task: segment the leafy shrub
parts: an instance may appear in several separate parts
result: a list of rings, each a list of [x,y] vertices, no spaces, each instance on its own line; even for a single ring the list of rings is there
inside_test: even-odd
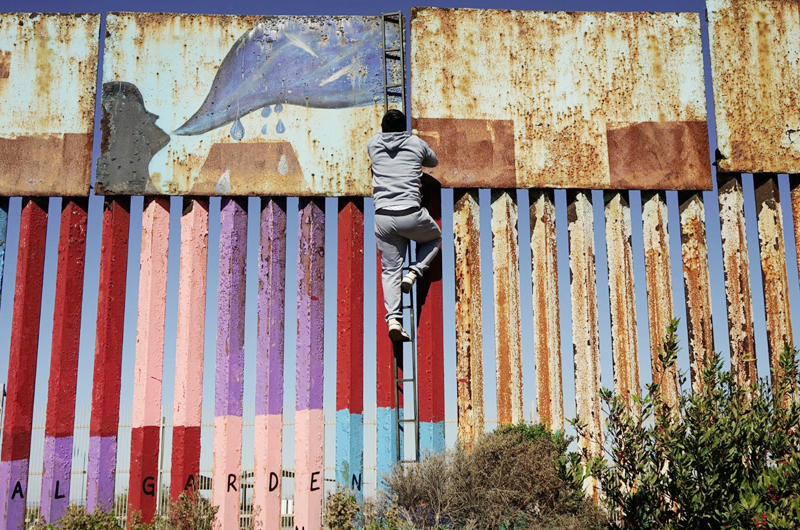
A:
[[[207,500],[195,492],[183,492],[177,502],[170,504],[165,514],[156,515],[152,524],[143,524],[139,513],[133,513],[131,519],[130,530],[211,530],[215,519],[218,508],[214,506]],[[45,525],[42,521],[28,528],[32,530],[124,530],[125,526],[113,514],[97,510],[89,515],[83,506],[71,505],[57,523]]]
[[[571,440],[560,433],[553,434],[541,426],[521,423],[517,425],[502,427],[478,440],[471,452],[460,447],[444,453],[428,456],[418,464],[396,468],[390,476],[384,477],[387,487],[384,504],[394,508],[403,520],[418,528],[531,529],[591,529],[604,527],[604,516],[582,493],[583,470],[577,454],[567,454],[567,448]]]
[[[29,527],[32,530],[50,530],[54,529],[63,530],[124,530],[124,525],[120,524],[114,515],[98,510],[91,514],[86,513],[85,507],[72,504],[66,511],[56,524],[51,524],[47,525],[42,522],[37,523]]]
[[[593,471],[601,483],[614,528],[661,529],[725,529],[756,528],[787,529],[800,527],[800,407],[796,398],[798,367],[795,350],[787,346],[781,357],[775,385],[770,385],[766,378],[746,388],[738,385],[732,373],[723,370],[718,354],[702,375],[702,391],[680,394],[677,410],[671,410],[663,401],[657,385],[648,386],[646,397],[638,402],[642,412],[628,410],[622,397],[605,390],[601,393],[607,410],[607,445],[610,462],[597,461]],[[665,362],[675,362],[677,321],[672,321],[664,342]],[[686,375],[681,374],[682,387]]]
[[[328,496],[326,500],[324,518],[325,526],[331,530],[355,530],[357,516],[359,512],[359,507],[357,499],[352,491],[340,489]]]

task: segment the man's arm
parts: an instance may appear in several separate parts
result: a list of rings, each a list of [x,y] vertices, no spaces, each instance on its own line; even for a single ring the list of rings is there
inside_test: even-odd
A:
[[[423,157],[422,166],[427,167],[436,167],[438,164],[438,159],[436,155],[432,149],[428,145],[424,140],[420,139],[423,149]]]

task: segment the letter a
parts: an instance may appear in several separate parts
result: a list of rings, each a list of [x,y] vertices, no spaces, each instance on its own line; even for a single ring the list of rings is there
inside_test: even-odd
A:
[[[13,490],[12,497],[11,496],[12,501],[19,493],[20,498],[24,499],[24,494],[21,485],[20,481],[17,481]]]

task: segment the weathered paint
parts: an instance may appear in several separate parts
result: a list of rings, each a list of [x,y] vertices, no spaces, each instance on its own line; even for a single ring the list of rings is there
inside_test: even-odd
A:
[[[800,114],[797,110],[800,103],[800,6],[796,0],[706,0],[708,22],[718,148],[722,156],[718,162],[720,170],[732,172],[737,171],[751,173],[800,173]]]
[[[301,200],[299,214],[299,242],[297,267],[298,283],[297,300],[298,322],[296,365],[295,473],[295,526],[309,530],[322,530],[323,464],[323,428],[324,315],[324,200]]]
[[[497,399],[498,421],[502,423],[517,423],[523,419],[522,371],[519,290],[519,281],[517,229],[517,209],[516,200],[506,191],[492,192],[491,216],[495,327],[495,339],[497,378]]]
[[[708,254],[705,224],[705,212],[702,196],[698,193],[687,192],[680,194],[680,215],[683,271],[689,345],[689,352],[692,387],[695,392],[702,390],[702,374],[714,356]]]
[[[444,367],[443,304],[442,256],[440,251],[422,278],[418,280],[416,289],[417,345],[417,399],[418,403],[420,451],[424,453],[429,452],[442,452],[445,448]],[[441,187],[434,181],[423,179],[422,204],[441,229]]]
[[[364,322],[363,318],[364,288],[364,201],[360,199],[339,199],[338,225],[337,288],[337,318],[336,445],[336,482],[339,487],[352,489],[360,501],[363,497],[363,386]]]
[[[246,199],[222,199],[220,215],[220,240],[215,385],[214,459],[213,503],[220,508],[215,522],[216,528],[236,528],[239,523],[239,510],[242,438],[242,424],[244,381],[244,343],[246,276],[247,226]]]
[[[130,200],[124,197],[108,197],[104,203],[100,263],[98,301],[92,396],[92,409],[87,474],[87,511],[92,512],[96,509],[109,511],[113,509],[117,452],[117,436],[119,420],[121,373],[129,234]]]
[[[284,354],[286,251],[286,234],[287,216],[285,199],[279,198],[262,199],[260,230],[257,351],[256,356],[256,375],[255,468],[253,502],[256,527],[267,528],[274,527],[281,518],[282,445],[283,441]]]
[[[666,198],[664,192],[642,194],[642,215],[645,262],[645,278],[646,282],[651,364],[653,383],[658,384],[665,403],[674,410],[677,405],[679,390],[678,386],[677,359],[669,366],[664,367],[659,358],[659,351],[663,349],[663,344],[669,323],[674,317],[674,309],[672,296],[669,239],[667,222],[668,218]]]
[[[740,175],[733,173],[718,173],[718,187],[723,266],[724,270],[729,334],[730,338],[731,367],[739,383],[746,386],[757,381],[758,376],[756,363],[753,326],[753,310],[751,294],[748,252],[746,238],[746,228],[744,212],[744,200]]]
[[[89,192],[93,138],[100,21],[100,14],[71,14],[3,13],[0,17],[0,98],[3,102],[3,111],[0,115],[0,195],[51,196],[87,196]]]
[[[2,448],[0,456],[0,497],[2,516],[0,527],[4,530],[17,530],[23,527],[26,506],[29,457],[30,453],[34,395],[36,374],[47,222],[47,200],[25,198],[22,203],[11,335],[7,395],[4,413]]]
[[[145,200],[142,218],[142,239],[140,265],[136,353],[134,375],[128,513],[141,512],[144,523],[150,523],[156,510],[159,447],[161,416],[163,362],[169,228],[169,200],[161,198],[149,198]]]
[[[800,247],[797,243],[800,239],[800,175],[789,175],[790,192],[792,212],[792,217],[793,229],[795,237],[795,246],[797,263],[800,267]],[[0,274],[2,274],[1,269]]]
[[[110,13],[107,18],[103,76],[104,96],[103,150],[98,165],[97,192],[133,194],[256,195],[370,195],[369,162],[364,146],[371,135],[378,132],[383,110],[383,71],[380,17],[346,16],[237,16],[140,13]],[[156,141],[134,150],[136,139],[131,130]],[[113,159],[127,161],[122,165],[111,163]]]
[[[395,444],[397,433],[394,394],[396,374],[394,370],[394,359],[398,358],[402,366],[403,350],[402,343],[396,343],[390,340],[388,333],[388,328],[385,318],[386,312],[384,304],[381,276],[382,272],[381,267],[377,265],[376,272],[376,402],[376,465],[379,488],[386,487],[381,477],[390,473],[397,460]],[[380,265],[380,253],[376,250],[376,263]]]
[[[454,195],[453,227],[454,232],[455,296],[455,332],[458,421],[458,441],[465,447],[470,448],[477,437],[484,432],[483,363],[482,292],[481,288],[480,249],[480,216],[477,190],[457,190]]]
[[[69,504],[73,428],[74,424],[83,291],[87,225],[87,199],[64,199],[62,205],[56,282],[50,369],[48,387],[47,416],[45,428],[45,449],[43,453],[43,472],[41,496],[41,514],[46,523],[54,523],[63,515]]]
[[[640,389],[634,276],[631,243],[631,213],[629,203],[622,193],[606,193],[605,198],[605,224],[607,256],[609,297],[611,313],[611,334],[613,358],[615,392],[626,400],[628,407],[635,408],[633,397],[640,397]]]
[[[536,401],[538,422],[554,430],[564,429],[564,422],[562,384],[561,344],[559,312],[556,224],[556,214],[552,191],[534,190],[529,192],[530,202],[530,211],[534,332],[534,347],[537,393]]]
[[[775,378],[780,368],[780,358],[786,346],[793,346],[785,249],[784,244],[783,223],[777,175],[754,175],[758,230],[760,245],[760,254],[766,317],[766,326],[771,374],[775,385]]]
[[[572,311],[572,326],[574,359],[576,411],[579,419],[586,427],[586,436],[578,436],[578,444],[581,449],[587,450],[590,457],[602,456],[602,423],[599,391],[600,387],[600,362],[598,320],[596,272],[594,244],[592,202],[590,192],[568,192],[569,265],[571,274],[570,287]],[[599,483],[594,478],[587,478],[584,482],[584,490],[597,501],[599,494]]]
[[[2,288],[5,258],[5,253],[8,221],[9,199],[5,197],[0,197],[0,304],[2,301]]]
[[[493,10],[420,8],[412,10],[410,63],[413,125],[438,154],[441,162],[431,173],[447,187],[504,188],[711,189],[700,18],[698,13],[578,13]]]
[[[175,360],[175,387],[173,408],[171,484],[170,495],[173,501],[177,501],[182,491],[198,489],[200,465],[204,344],[207,265],[209,220],[208,201],[204,199],[187,199],[181,221],[181,251],[179,281],[178,314]]]

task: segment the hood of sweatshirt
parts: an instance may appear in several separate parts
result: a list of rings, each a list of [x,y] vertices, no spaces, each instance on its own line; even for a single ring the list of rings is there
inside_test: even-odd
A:
[[[397,151],[410,137],[410,133],[406,131],[404,132],[381,133],[377,143],[383,146],[388,151]]]

